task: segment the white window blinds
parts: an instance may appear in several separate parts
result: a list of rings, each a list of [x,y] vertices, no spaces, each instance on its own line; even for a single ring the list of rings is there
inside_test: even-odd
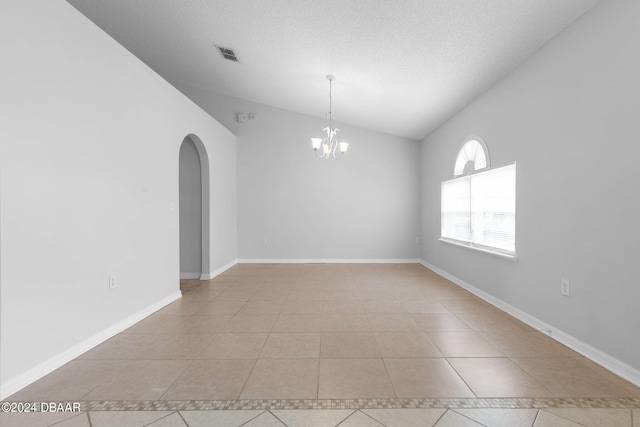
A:
[[[443,182],[441,196],[442,218],[441,225],[442,237],[455,240],[469,245],[494,249],[511,254],[515,254],[515,228],[516,164]]]

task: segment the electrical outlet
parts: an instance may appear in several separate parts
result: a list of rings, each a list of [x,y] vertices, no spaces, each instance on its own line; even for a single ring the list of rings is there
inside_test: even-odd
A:
[[[565,279],[561,279],[561,294],[565,296],[570,296],[570,285],[569,280]]]
[[[109,278],[109,289],[113,289],[117,287],[116,276],[114,275],[110,275]]]
[[[263,245],[267,245],[268,242],[266,237],[263,237],[262,239]]]
[[[416,245],[420,245],[420,237],[415,237],[415,243]]]

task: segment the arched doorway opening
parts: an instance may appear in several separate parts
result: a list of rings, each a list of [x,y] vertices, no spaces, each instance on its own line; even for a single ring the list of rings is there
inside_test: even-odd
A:
[[[180,259],[180,277],[184,279],[190,278],[209,279],[210,273],[209,258],[209,166],[207,153],[203,143],[197,136],[190,134],[181,143],[179,155],[179,198]]]

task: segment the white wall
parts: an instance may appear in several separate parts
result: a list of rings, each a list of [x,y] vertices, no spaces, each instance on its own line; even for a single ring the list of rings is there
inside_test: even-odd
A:
[[[183,85],[175,85],[183,92],[236,134],[238,139],[238,250],[240,259],[265,260],[284,260],[367,259],[371,260],[418,259],[421,252],[414,239],[420,235],[420,175],[419,142],[379,133],[337,123],[341,137],[350,142],[349,152],[343,159],[326,161],[316,158],[310,146],[310,136],[322,136],[322,129],[329,124],[326,120],[213,93]],[[238,112],[256,113],[256,120],[242,124],[236,122]]]
[[[640,369],[640,315],[638,310],[640,266],[638,259],[640,196],[637,176],[640,153],[640,54],[640,1],[614,0],[602,3],[553,40],[518,69],[455,116],[422,143],[422,201],[423,259],[439,268],[636,369]],[[494,167],[517,161],[517,229],[516,244],[519,260],[514,262],[439,242],[440,224],[440,182],[453,177],[454,162],[461,143],[469,134],[479,134],[487,142]],[[572,295],[568,298],[560,294],[560,278],[570,279]]]
[[[200,158],[196,147],[191,139],[186,137],[180,148],[179,163],[179,190],[180,208],[179,212],[180,230],[180,268],[181,278],[200,278],[202,271],[202,191]]]
[[[236,152],[235,137],[63,0],[6,0],[0,10],[0,35],[3,65],[0,69],[0,222],[1,304],[0,395],[6,395],[36,378],[95,337],[132,315],[176,294],[179,288],[178,162],[180,145],[187,134],[196,134],[208,149],[211,174],[211,266],[214,270],[236,260]],[[117,275],[117,289],[109,290],[108,275]]]

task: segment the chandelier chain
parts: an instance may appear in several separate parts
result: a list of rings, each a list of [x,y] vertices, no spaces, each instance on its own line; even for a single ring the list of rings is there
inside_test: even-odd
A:
[[[329,111],[330,131],[334,130],[333,129],[332,124],[332,81],[333,80],[329,79],[330,90],[329,91],[329,101],[330,99],[329,107]]]

